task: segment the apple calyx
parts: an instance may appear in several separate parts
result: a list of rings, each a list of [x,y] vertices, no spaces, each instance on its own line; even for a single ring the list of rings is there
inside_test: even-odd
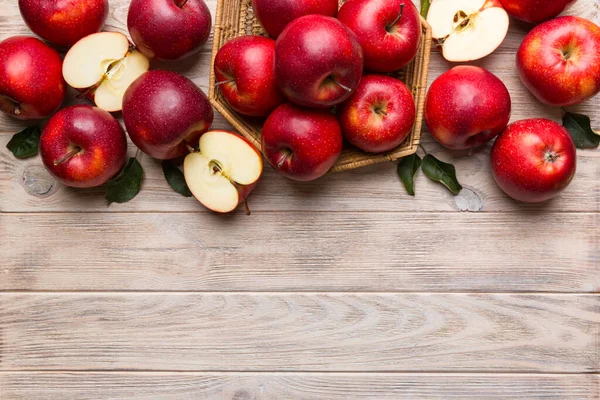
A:
[[[393,33],[392,31],[396,24],[398,23],[402,16],[404,11],[405,5],[404,3],[400,5],[400,12],[396,19],[390,25],[386,27],[386,31],[389,33]]]
[[[82,151],[82,148],[76,145],[73,149],[60,159],[53,162],[54,166],[57,166],[62,164],[69,160],[76,155]]]
[[[556,162],[561,156],[556,152],[552,150],[548,149],[547,149],[544,154],[544,158],[545,162],[552,164]]]

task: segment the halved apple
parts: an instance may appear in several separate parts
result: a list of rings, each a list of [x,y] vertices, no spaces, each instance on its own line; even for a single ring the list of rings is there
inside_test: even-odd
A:
[[[426,19],[432,28],[432,36],[436,42],[441,47],[444,58],[452,62],[460,62],[477,60],[490,54],[500,46],[507,34],[509,26],[509,16],[498,0],[437,0],[432,2]]]
[[[122,107],[122,100],[126,90],[132,82],[149,69],[149,59],[134,48],[124,34],[116,32],[100,32],[85,37],[78,41],[66,54],[63,64],[63,75],[66,82],[72,87],[90,95],[98,107],[110,112],[120,111]]]
[[[255,187],[262,174],[263,168],[262,157],[256,148],[244,138],[232,132],[215,130],[207,132],[201,136],[199,143],[199,150],[191,153],[184,160],[184,173],[186,182],[190,190],[197,200],[210,210],[221,213],[227,213],[236,209],[240,203],[244,202]]]

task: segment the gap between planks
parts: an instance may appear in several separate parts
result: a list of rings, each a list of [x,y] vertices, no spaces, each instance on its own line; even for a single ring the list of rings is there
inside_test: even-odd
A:
[[[339,376],[351,376],[355,375],[368,376],[394,375],[415,376],[429,376],[434,375],[442,377],[463,376],[492,376],[496,375],[503,376],[551,376],[580,375],[600,377],[600,372],[574,372],[570,371],[560,372],[548,372],[540,371],[536,372],[518,371],[479,371],[475,370],[463,371],[458,370],[453,372],[431,370],[413,371],[407,370],[389,371],[391,370],[375,371],[316,371],[308,370],[304,371],[256,370],[190,370],[146,369],[4,369],[0,371],[0,376],[17,373],[24,374],[30,373],[51,375],[60,374],[70,374],[83,375],[96,373],[101,374],[153,375],[172,374],[187,376],[207,375],[212,376],[251,376],[255,375],[278,376],[316,376],[320,375]]]

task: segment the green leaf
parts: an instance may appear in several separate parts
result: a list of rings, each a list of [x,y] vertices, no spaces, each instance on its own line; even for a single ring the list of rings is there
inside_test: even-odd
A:
[[[421,0],[421,16],[426,19],[427,17],[430,6],[432,0]]]
[[[182,172],[174,163],[168,160],[162,161],[162,167],[164,175],[168,183],[173,190],[178,193],[186,197],[191,197],[192,194],[185,180],[184,174]]]
[[[421,158],[415,153],[409,156],[403,158],[399,163],[397,168],[397,172],[401,181],[402,181],[409,195],[413,196],[415,195],[414,184],[414,176],[421,166],[422,162]]]
[[[105,198],[109,203],[125,203],[135,198],[140,191],[143,175],[143,169],[137,158],[130,158],[126,166],[112,179],[106,184],[106,193]]]
[[[600,135],[597,134],[592,130],[590,118],[585,115],[566,112],[563,118],[563,125],[570,133],[574,141],[577,148],[586,149],[597,148],[600,144]]]
[[[430,154],[428,154],[423,158],[422,167],[424,174],[432,180],[440,183],[446,187],[451,192],[456,196],[462,189],[462,187],[458,181],[456,175],[456,168],[451,164],[445,163],[439,160]]]
[[[28,127],[13,136],[6,146],[17,159],[22,159],[34,156],[38,154],[39,142],[41,135],[41,131],[39,127],[35,126],[36,127]]]

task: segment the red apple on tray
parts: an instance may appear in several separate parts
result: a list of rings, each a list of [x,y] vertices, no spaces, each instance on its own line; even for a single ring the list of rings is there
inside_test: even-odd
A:
[[[317,108],[328,108],[340,103],[349,98],[358,85],[362,76],[363,64],[362,50],[355,34],[339,21],[330,17],[319,15],[308,15],[295,20],[287,26],[277,40],[276,46],[275,67],[276,79],[280,89],[289,100],[302,106]]]
[[[145,73],[133,82],[125,94],[123,101],[123,119],[130,137],[134,144],[144,152],[157,159],[173,159],[189,153],[189,148],[197,145],[199,137],[210,128],[214,117],[213,110],[204,92],[186,77],[171,71],[154,70]]]
[[[185,180],[190,190],[199,202],[212,211],[223,213],[234,211],[240,203],[245,202],[247,198],[255,187],[263,171],[262,157],[256,148],[244,138],[231,132],[223,131],[209,131],[199,138],[198,152],[192,152],[185,158],[184,165]]]
[[[475,66],[457,66],[439,76],[431,85],[427,95],[425,107],[425,120],[433,137],[441,144],[447,148],[457,150],[474,148],[482,145],[502,132],[506,127],[510,119],[511,109],[511,100],[509,92],[501,80],[485,69]]]
[[[88,94],[98,107],[110,112],[116,112],[122,110],[122,101],[124,93],[132,82],[149,69],[149,60],[137,50],[133,49],[125,35],[115,32],[101,32],[87,36],[76,43],[66,54],[63,65],[63,75],[67,83],[74,88]]]
[[[557,16],[574,0],[500,0],[502,4],[508,13],[516,18],[526,22],[537,24]]]
[[[109,12],[109,0],[19,0],[19,8],[22,16],[26,23],[32,31],[44,39],[61,47],[70,47],[84,37],[102,30]]]
[[[62,61],[58,53],[37,38],[22,36],[15,36],[0,42],[0,111],[19,119],[25,120],[45,118],[55,112],[62,105],[65,95],[65,84],[61,73]]]
[[[44,164],[50,173],[58,180],[68,186],[79,188],[87,188],[99,186],[105,183],[120,171],[125,164],[127,149],[127,142],[125,132],[117,120],[107,112],[99,108],[86,105],[77,105],[63,109],[50,119],[40,138],[40,153]]]
[[[267,118],[262,131],[262,146],[265,157],[272,167],[280,174],[290,179],[301,181],[312,181],[326,174],[335,163],[342,150],[343,140],[340,126],[336,117],[330,111],[306,109],[292,104],[287,103],[280,106]]]
[[[312,14],[317,14],[335,17],[338,12],[338,0],[252,0],[252,7],[255,15],[268,34],[273,38],[277,38],[288,24],[299,17]]]
[[[260,117],[266,116],[278,106],[284,102],[284,98],[277,86],[274,73],[275,41],[261,36],[241,36],[228,41],[217,53],[214,64],[214,70],[217,84],[224,98],[234,110],[243,115]]]
[[[405,84],[394,78],[383,75],[368,75],[363,77],[356,92],[341,107],[339,111],[339,117],[344,137],[351,144],[366,152],[377,153],[391,150],[401,144],[411,132],[416,116],[415,102],[411,93]]]
[[[149,58],[164,60],[177,60],[191,55],[199,51],[209,38],[212,25],[212,20],[210,11],[203,0],[131,0],[127,21],[128,29],[133,41],[140,51]]]
[[[569,16],[554,19],[537,26],[523,40],[517,54],[517,66],[522,82],[540,101],[548,105],[564,107],[578,104],[596,95],[600,90],[600,27],[588,20],[579,17]]]
[[[377,72],[389,72],[400,70],[412,61],[418,51],[422,34],[420,15],[418,10],[410,0],[353,0],[345,3],[339,10],[338,19],[347,26],[356,34],[364,52],[364,65],[365,69]]]
[[[573,141],[567,130],[556,122],[545,119],[530,119],[516,122],[510,125],[497,139],[491,151],[491,167],[495,180],[503,191],[511,197],[522,202],[532,203],[546,201],[556,196],[570,184],[576,172],[576,149]]]
[[[444,58],[452,62],[462,62],[480,59],[490,54],[499,47],[507,35],[509,26],[509,16],[502,6],[499,0],[437,0],[432,2],[427,17],[427,22],[431,25],[433,38],[441,49]]]

